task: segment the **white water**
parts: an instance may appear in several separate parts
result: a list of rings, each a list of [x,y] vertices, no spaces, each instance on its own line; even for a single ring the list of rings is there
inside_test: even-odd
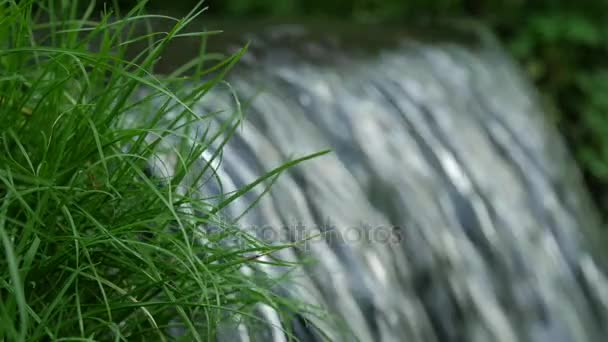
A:
[[[388,341],[547,341],[600,341],[607,334],[607,283],[584,233],[595,232],[597,227],[573,165],[553,127],[548,123],[533,91],[507,57],[492,42],[468,46],[444,42],[426,43],[405,38],[396,45],[364,53],[340,49],[324,41],[310,41],[297,29],[295,36],[257,37],[263,52],[251,52],[229,81],[244,105],[251,99],[245,124],[225,148],[220,169],[225,192],[242,187],[288,159],[331,147],[334,153],[305,163],[280,176],[269,194],[238,222],[244,227],[257,227],[261,237],[271,240],[299,239],[322,231],[324,235],[305,244],[298,250],[285,250],[279,255],[288,261],[313,256],[319,263],[302,267],[282,291],[298,299],[327,308],[334,315],[343,320],[351,334],[344,337],[336,322],[302,314],[335,340]],[[280,329],[253,330],[243,326],[225,336],[226,341],[233,338],[282,341],[286,339]],[[234,100],[227,90],[216,89],[197,110],[204,112],[234,108]],[[259,187],[223,212],[226,217],[238,217],[265,189]],[[313,329],[297,324],[294,332],[304,340],[319,338]],[[268,308],[260,308],[260,316],[277,324],[279,318]],[[279,275],[285,270],[269,267],[261,270]],[[358,236],[363,233],[372,235],[367,240]],[[210,185],[205,194],[215,191]]]

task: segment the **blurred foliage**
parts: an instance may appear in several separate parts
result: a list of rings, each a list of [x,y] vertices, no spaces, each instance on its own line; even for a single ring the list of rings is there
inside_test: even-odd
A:
[[[555,118],[560,129],[567,139],[571,148],[583,171],[586,182],[603,214],[605,220],[608,219],[608,60],[608,1],[602,1],[561,3],[557,1],[532,9],[524,5],[511,10],[519,16],[518,24],[496,17],[490,22],[497,30],[516,58],[520,61],[554,109]]]
[[[373,0],[208,0],[209,11],[218,16],[249,18],[254,16],[275,17],[306,17],[347,19],[360,22],[401,22],[405,24],[423,18],[466,17],[481,20],[494,29],[532,78],[542,92],[555,115],[556,122],[567,139],[572,150],[583,170],[586,181],[605,217],[608,218],[608,61],[608,0]],[[172,2],[172,6],[192,6],[193,0],[177,0]],[[152,5],[158,4],[166,8],[168,2],[151,0]]]

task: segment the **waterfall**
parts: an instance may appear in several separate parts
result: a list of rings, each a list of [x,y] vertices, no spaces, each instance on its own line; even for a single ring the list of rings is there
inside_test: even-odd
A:
[[[272,244],[310,238],[296,247],[277,252],[279,258],[289,261],[307,261],[276,289],[288,297],[327,309],[328,317],[304,313],[292,323],[293,333],[302,340],[429,341],[601,341],[607,334],[608,285],[594,241],[599,231],[593,208],[582,189],[577,169],[530,86],[515,65],[486,33],[453,39],[421,38],[417,34],[369,32],[347,36],[315,34],[313,29],[285,26],[246,35],[253,47],[230,75],[229,84],[209,93],[196,111],[206,113],[221,110],[231,112],[239,105],[247,117],[223,150],[217,170],[223,180],[222,191],[237,190],[288,159],[330,148],[332,153],[300,164],[274,179],[270,191],[261,185],[223,211],[222,215]],[[255,328],[242,326],[226,329],[223,339],[288,341],[275,311],[261,306],[258,315],[271,324]],[[266,272],[281,278],[287,268],[263,265],[243,272]],[[219,193],[219,185],[211,181],[201,190],[201,197]]]

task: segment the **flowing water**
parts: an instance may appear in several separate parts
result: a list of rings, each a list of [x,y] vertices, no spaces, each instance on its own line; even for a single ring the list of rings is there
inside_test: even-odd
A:
[[[562,142],[521,72],[491,38],[483,33],[473,39],[415,39],[410,34],[383,35],[379,33],[327,36],[296,26],[285,26],[246,36],[254,46],[231,74],[230,85],[213,91],[197,109],[203,112],[235,108],[233,92],[237,94],[248,118],[224,149],[219,170],[225,191],[237,190],[288,159],[330,148],[333,153],[302,164],[279,176],[268,193],[260,186],[222,213],[232,219],[247,211],[237,224],[254,229],[264,239],[275,242],[296,240],[321,233],[298,248],[281,251],[279,257],[289,260],[317,259],[291,274],[291,280],[279,289],[284,295],[329,309],[332,319],[303,314],[292,326],[296,335],[303,340],[323,339],[322,330],[333,340],[388,341],[544,341],[600,341],[608,334],[608,287],[594,242],[598,229],[593,210],[581,188],[578,173]],[[259,315],[272,324],[263,329],[234,328],[223,333],[222,339],[286,341],[275,312],[260,306]],[[269,266],[262,270],[279,277],[285,269]],[[204,193],[220,191],[209,184]],[[253,210],[246,210],[263,195]]]

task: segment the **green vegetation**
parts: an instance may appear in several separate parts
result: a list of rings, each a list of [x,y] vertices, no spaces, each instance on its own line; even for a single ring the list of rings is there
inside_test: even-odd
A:
[[[208,147],[225,144],[242,120],[242,113],[197,113],[193,108],[226,74],[246,50],[219,61],[204,53],[169,76],[154,76],[154,65],[170,40],[211,34],[184,30],[203,10],[192,1],[182,1],[183,8],[195,6],[183,19],[145,15],[142,2],[133,1],[125,15],[107,10],[99,15],[100,8],[86,2],[59,0],[0,0],[0,247],[0,341],[73,340],[171,340],[170,331],[190,341],[213,338],[222,324],[262,325],[254,309],[259,302],[276,309],[287,323],[296,310],[309,310],[272,293],[276,281],[259,272],[247,278],[239,271],[244,265],[256,269],[261,256],[289,246],[271,246],[241,232],[220,217],[221,209],[254,187],[269,184],[287,168],[319,154],[298,159],[277,168],[241,190],[210,199],[196,191],[205,179],[222,154]],[[510,1],[420,0],[213,0],[208,3],[213,14],[246,17],[253,15],[347,17],[357,21],[405,21],[421,17],[472,16],[482,19],[495,29],[553,105],[556,120],[567,137],[607,218],[608,200],[602,199],[608,188],[608,65],[605,58],[608,47],[608,2],[595,1],[514,0]],[[174,22],[173,29],[164,33],[139,30],[151,19]],[[127,58],[130,45],[145,43],[147,47],[133,59]],[[151,165],[167,170],[166,174],[149,172]],[[270,258],[271,264],[289,267],[294,265]],[[212,120],[223,122],[216,130],[206,123]],[[174,156],[172,165],[162,164],[166,155]],[[235,246],[223,242],[236,237],[241,241]],[[200,228],[206,226],[218,227],[211,234]],[[209,160],[200,160],[203,151],[213,155]]]
[[[295,160],[277,168],[241,190],[211,200],[196,192],[202,181],[222,181],[205,179],[222,152],[210,152],[211,159],[202,161],[200,156],[212,144],[223,145],[242,121],[241,113],[225,113],[222,126],[214,130],[207,123],[220,113],[199,113],[192,109],[237,61],[244,51],[220,61],[207,59],[204,53],[172,75],[160,77],[153,74],[154,63],[168,42],[181,36],[206,35],[210,33],[183,33],[186,26],[201,13],[200,5],[180,19],[145,15],[142,1],[123,17],[109,11],[100,14],[91,7],[80,10],[76,1],[0,0],[0,341],[99,341],[173,340],[178,334],[185,340],[206,340],[214,337],[222,324],[261,324],[255,313],[256,302],[275,308],[286,322],[299,306],[271,292],[276,281],[258,273],[246,278],[240,270],[245,264],[255,270],[261,257],[284,247],[264,244],[219,218],[220,210],[255,186],[269,183],[285,169],[315,155]],[[171,31],[134,33],[151,18],[174,22]],[[131,61],[125,58],[129,44],[144,41],[147,47]],[[149,173],[150,164],[167,170],[166,175]],[[174,155],[175,165],[164,165],[161,156]],[[271,257],[264,263],[292,266]],[[240,243],[232,247],[223,241],[239,237]],[[212,234],[200,228],[207,226],[217,227]]]

